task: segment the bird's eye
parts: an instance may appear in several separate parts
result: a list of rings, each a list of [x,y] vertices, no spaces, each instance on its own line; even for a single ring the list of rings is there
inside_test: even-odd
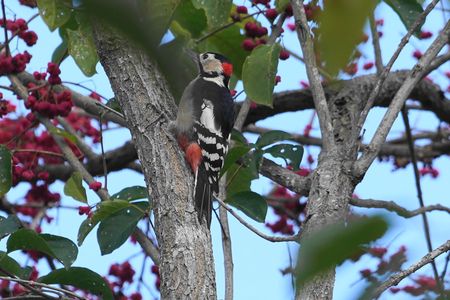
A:
[[[206,53],[205,52],[202,56],[202,59],[206,60],[208,58],[208,54]]]

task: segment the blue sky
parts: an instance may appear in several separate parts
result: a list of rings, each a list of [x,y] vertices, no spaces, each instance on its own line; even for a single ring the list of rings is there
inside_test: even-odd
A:
[[[295,261],[296,245],[282,243],[274,244],[260,238],[245,228],[230,216],[230,224],[232,239],[235,274],[235,299],[292,299],[292,292],[290,278],[281,276],[280,270],[290,265],[289,251]],[[394,200],[399,204],[411,209],[418,207],[413,174],[411,167],[393,172],[393,166],[388,163],[381,164],[377,163],[372,166],[361,184],[357,186],[356,193],[362,198]],[[394,252],[402,245],[407,245],[409,261],[404,266],[415,262],[426,253],[426,246],[420,217],[405,220],[393,214],[377,210],[369,210],[355,209],[355,211],[367,214],[384,213],[392,225],[387,234],[374,244],[381,246],[390,245],[390,250]],[[130,258],[138,275],[142,262],[142,256],[133,256],[139,252],[139,247],[127,244],[109,255],[100,256],[94,230],[79,249],[79,254],[75,265],[88,267],[102,274],[106,274],[112,262],[123,262]],[[337,269],[337,278],[334,296],[336,300],[353,299],[364,286],[360,279],[359,270],[370,266],[375,267],[376,262],[364,256],[357,264],[346,262]],[[45,70],[54,48],[61,42],[58,33],[51,33],[38,17],[30,26],[40,35],[37,45],[28,50],[34,56],[27,70]],[[443,157],[433,163],[440,169],[440,177],[434,181],[427,177],[422,180],[425,204],[439,203],[450,206],[446,185],[450,180],[450,163],[448,157]],[[384,62],[388,61],[400,39],[406,30],[398,18],[388,6],[381,4],[376,11],[376,17],[386,19],[381,40]],[[97,67],[97,74],[90,78],[84,77],[70,57],[62,63],[62,80],[81,83],[108,98],[114,96],[100,63]],[[44,226],[44,231],[65,236],[75,241],[79,225],[85,219],[72,209],[61,209],[58,213],[52,210],[49,214],[56,217],[56,226]],[[301,133],[311,116],[311,111],[287,113],[259,122],[258,125],[279,129],[294,133]],[[288,61],[280,61],[279,72],[283,81],[276,87],[277,91],[299,88],[300,80],[307,80],[303,65],[291,57]],[[126,170],[108,175],[108,184],[111,194],[131,185],[145,185],[143,177],[134,172]],[[450,221],[447,214],[436,212],[429,215],[434,248],[447,240]],[[213,219],[212,234],[215,254],[218,295],[219,299],[223,296],[224,284],[220,226]],[[411,113],[410,117],[413,128],[434,130],[439,123],[431,113]],[[122,144],[130,138],[126,129],[106,131],[104,139],[106,149],[112,149]],[[7,1],[7,12],[9,19],[16,13],[18,17],[27,19],[37,11],[19,6],[17,1]],[[370,113],[366,128],[365,140],[369,140],[381,118],[385,110],[375,109]],[[411,67],[415,62],[411,55],[414,48],[407,46],[393,68],[398,69]],[[437,28],[441,28],[444,21],[442,13],[438,11],[431,14],[423,28],[435,32]],[[295,34],[286,30],[282,41],[287,48],[299,53],[299,45]],[[267,193],[272,186],[268,179],[262,178],[251,185],[255,192]],[[10,200],[22,198],[27,185],[22,184],[7,195]],[[398,119],[391,133],[393,137],[403,134],[403,123]],[[372,51],[368,42],[363,48],[363,53],[371,61]],[[63,198],[63,205],[77,207],[79,203],[71,199]],[[412,45],[421,48],[431,42],[413,39]],[[99,201],[95,194],[89,192],[89,203],[93,204]],[[62,183],[55,183],[52,190],[62,192]],[[428,266],[419,271],[419,274],[431,274]],[[407,295],[397,294],[394,299],[411,299]],[[269,233],[264,226],[250,220],[252,224]],[[380,299],[393,299],[394,295],[387,293]],[[271,212],[265,221],[272,221],[276,218]],[[310,148],[311,154],[318,155],[318,148]],[[0,243],[0,250],[5,250],[5,240]],[[149,274],[148,284],[153,286],[153,280]],[[41,262],[42,275],[47,267]],[[87,92],[75,86],[73,88],[87,94]],[[432,79],[438,79],[438,74],[432,74]],[[20,51],[26,48],[19,42]],[[21,254],[13,253],[14,257],[19,258]],[[450,63],[443,69],[450,70]],[[146,273],[150,274],[148,262]],[[145,299],[150,299],[150,294],[146,294]],[[449,82],[440,81],[445,86]],[[312,134],[319,135],[316,129]],[[249,134],[249,139],[256,138]],[[444,256],[437,260],[442,261]]]

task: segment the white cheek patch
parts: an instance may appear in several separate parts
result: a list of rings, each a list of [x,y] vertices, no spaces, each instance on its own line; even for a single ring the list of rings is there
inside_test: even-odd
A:
[[[200,123],[212,133],[222,137],[221,127],[217,128],[215,120],[215,118],[213,110],[213,105],[211,101],[204,99],[204,103],[201,107],[202,112],[200,116]]]

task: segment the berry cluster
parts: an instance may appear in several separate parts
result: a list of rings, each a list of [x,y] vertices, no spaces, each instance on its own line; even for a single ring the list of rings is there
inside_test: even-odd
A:
[[[160,278],[159,267],[156,265],[152,265],[151,267],[151,271],[156,277],[155,286],[158,291],[160,290]]]
[[[4,94],[0,93],[0,118],[11,112],[14,112],[16,108],[16,106],[10,103],[10,101],[3,99],[3,95]]]
[[[26,50],[24,53],[19,53],[14,56],[10,56],[3,53],[0,54],[0,76],[10,74],[19,73],[24,71],[26,67],[26,66],[30,61],[32,57]]]
[[[50,86],[45,85],[38,85],[32,82],[27,85],[30,91],[30,94],[25,102],[25,107],[31,110],[49,118],[53,118],[57,116],[68,116],[73,106],[71,91],[65,90],[60,93],[56,93]],[[48,81],[51,85],[56,84],[60,84],[61,80],[59,76],[60,72],[59,67],[53,63],[49,63],[48,66],[47,71],[49,75]],[[34,72],[34,76],[36,80],[44,80],[47,74],[45,73]]]
[[[265,38],[262,38],[267,35],[268,31],[266,27],[260,25],[259,23],[250,21],[246,23],[244,27],[245,31],[245,33],[248,38],[244,39],[241,45],[244,50],[249,51],[253,50],[256,46],[264,44],[267,42]]]
[[[36,44],[38,37],[36,33],[34,31],[28,30],[28,26],[26,21],[24,19],[10,20],[6,20],[2,19],[0,20],[0,24],[3,28],[4,27],[14,35],[18,35],[27,45],[28,46],[32,46]]]
[[[115,278],[111,281],[105,278],[108,282],[115,295],[115,299],[124,300],[143,300],[141,293],[137,292],[132,293],[128,296],[124,295],[123,290],[125,283],[132,283],[135,272],[131,265],[128,261],[121,264],[117,263],[111,265],[108,274]]]

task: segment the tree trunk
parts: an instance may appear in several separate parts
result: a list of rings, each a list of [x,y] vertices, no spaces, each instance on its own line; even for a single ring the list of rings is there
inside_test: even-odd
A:
[[[306,221],[302,228],[302,239],[312,235],[325,226],[344,221],[348,213],[348,202],[352,195],[355,187],[359,181],[351,174],[352,166],[357,157],[357,142],[352,135],[352,128],[356,125],[357,119],[368,97],[363,93],[349,93],[347,89],[343,89],[328,101],[329,108],[334,130],[333,136],[335,140],[336,147],[326,152],[322,151],[319,156],[318,165],[312,176],[310,192],[308,198]],[[296,299],[303,300],[332,299],[335,279],[335,270],[331,269],[314,278],[308,282],[297,292]]]
[[[175,140],[167,130],[169,121],[174,119],[176,107],[165,80],[154,63],[141,51],[127,41],[108,31],[96,29],[96,42],[101,62],[110,80],[115,96],[119,101],[131,132],[144,173],[153,207],[156,231],[160,252],[161,299],[216,299],[215,272],[210,233],[207,227],[199,224],[193,201],[193,177]]]

